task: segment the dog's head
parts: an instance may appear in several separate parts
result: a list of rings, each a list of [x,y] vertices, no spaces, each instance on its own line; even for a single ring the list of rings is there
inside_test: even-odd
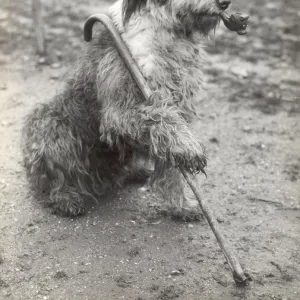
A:
[[[205,35],[207,35],[211,30],[215,28],[219,21],[219,14],[230,6],[231,1],[227,0],[123,0],[123,18],[124,24],[128,23],[131,17],[135,15],[137,16],[150,15],[154,18],[159,21],[161,25],[175,30],[185,32],[187,35],[193,32],[197,31]]]

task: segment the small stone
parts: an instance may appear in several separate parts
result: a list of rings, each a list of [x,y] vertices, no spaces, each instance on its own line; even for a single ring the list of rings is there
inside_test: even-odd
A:
[[[249,133],[253,130],[248,126],[244,126],[242,130],[244,131],[242,132]]]
[[[219,223],[223,223],[226,221],[221,217],[217,217],[218,224]]]
[[[211,276],[216,280],[216,282],[225,287],[229,286],[228,285],[228,281],[227,278],[225,274],[221,274],[215,273]]]
[[[57,80],[61,77],[57,74],[52,74],[50,77],[50,79],[55,80]]]
[[[247,69],[242,67],[243,66],[234,66],[231,70],[232,73],[240,78],[246,78],[250,75],[249,74]]]
[[[132,258],[133,258],[139,255],[141,250],[139,247],[135,247],[131,249],[126,253],[131,257]]]
[[[63,271],[57,271],[54,276],[55,279],[64,279],[68,278],[68,275]]]
[[[188,239],[189,241],[193,241],[194,240],[194,236],[190,235],[189,234]]]
[[[61,51],[56,51],[55,54],[56,56],[60,61],[63,57],[63,55]]]
[[[46,65],[47,63],[47,61],[45,57],[40,57],[38,60],[38,64],[42,65]]]
[[[51,64],[51,66],[52,69],[57,69],[61,68],[61,64],[59,63],[55,63]]]
[[[174,270],[172,271],[171,272],[171,276],[178,276],[183,274],[183,271],[181,270]]]
[[[219,140],[215,137],[213,137],[208,140],[212,143],[219,144]]]

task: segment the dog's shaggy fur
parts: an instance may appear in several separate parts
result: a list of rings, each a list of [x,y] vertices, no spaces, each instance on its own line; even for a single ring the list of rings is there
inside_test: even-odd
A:
[[[192,203],[185,194],[183,178],[175,167],[180,165],[193,174],[206,167],[206,157],[197,135],[190,127],[195,115],[195,107],[197,95],[201,89],[203,75],[200,70],[205,56],[201,45],[209,32],[214,29],[218,22],[220,10],[215,0],[119,0],[110,9],[109,14],[131,52],[153,93],[153,97],[145,101],[117,51],[113,40],[108,31],[101,26],[91,42],[86,44],[73,75],[66,83],[64,90],[49,103],[40,105],[28,117],[24,128],[22,145],[27,176],[34,191],[60,212],[71,215],[76,215],[85,211],[85,200],[98,199],[114,186],[120,186],[129,177],[146,169],[142,166],[140,171],[136,162],[145,156],[155,162],[156,168],[152,176],[155,190],[161,192],[163,197],[176,212],[191,211]]]

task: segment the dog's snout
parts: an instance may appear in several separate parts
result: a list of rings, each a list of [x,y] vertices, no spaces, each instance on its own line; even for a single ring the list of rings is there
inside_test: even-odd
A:
[[[217,0],[217,3],[220,9],[221,8],[222,10],[226,10],[229,6],[231,3],[231,1],[229,0]]]

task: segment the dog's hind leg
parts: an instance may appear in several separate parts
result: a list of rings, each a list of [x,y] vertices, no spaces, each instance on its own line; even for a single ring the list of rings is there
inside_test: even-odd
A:
[[[23,132],[22,148],[24,157],[24,163],[28,179],[31,186],[38,198],[45,202],[56,210],[63,214],[75,216],[86,211],[85,200],[92,199],[96,200],[108,185],[106,180],[97,175],[99,170],[105,162],[103,159],[98,159],[94,152],[94,145],[89,140],[88,134],[84,134],[76,125],[70,116],[66,116],[65,111],[58,109],[59,105],[53,103],[49,105],[45,104],[35,109],[27,119]]]
[[[159,177],[154,180],[153,185],[153,189],[154,193],[163,200],[163,203],[161,209],[173,217],[182,219],[186,221],[191,220],[195,220],[199,219],[201,215],[198,203],[191,193],[189,188],[184,180],[182,175],[179,170],[173,167],[166,167],[163,172]]]

